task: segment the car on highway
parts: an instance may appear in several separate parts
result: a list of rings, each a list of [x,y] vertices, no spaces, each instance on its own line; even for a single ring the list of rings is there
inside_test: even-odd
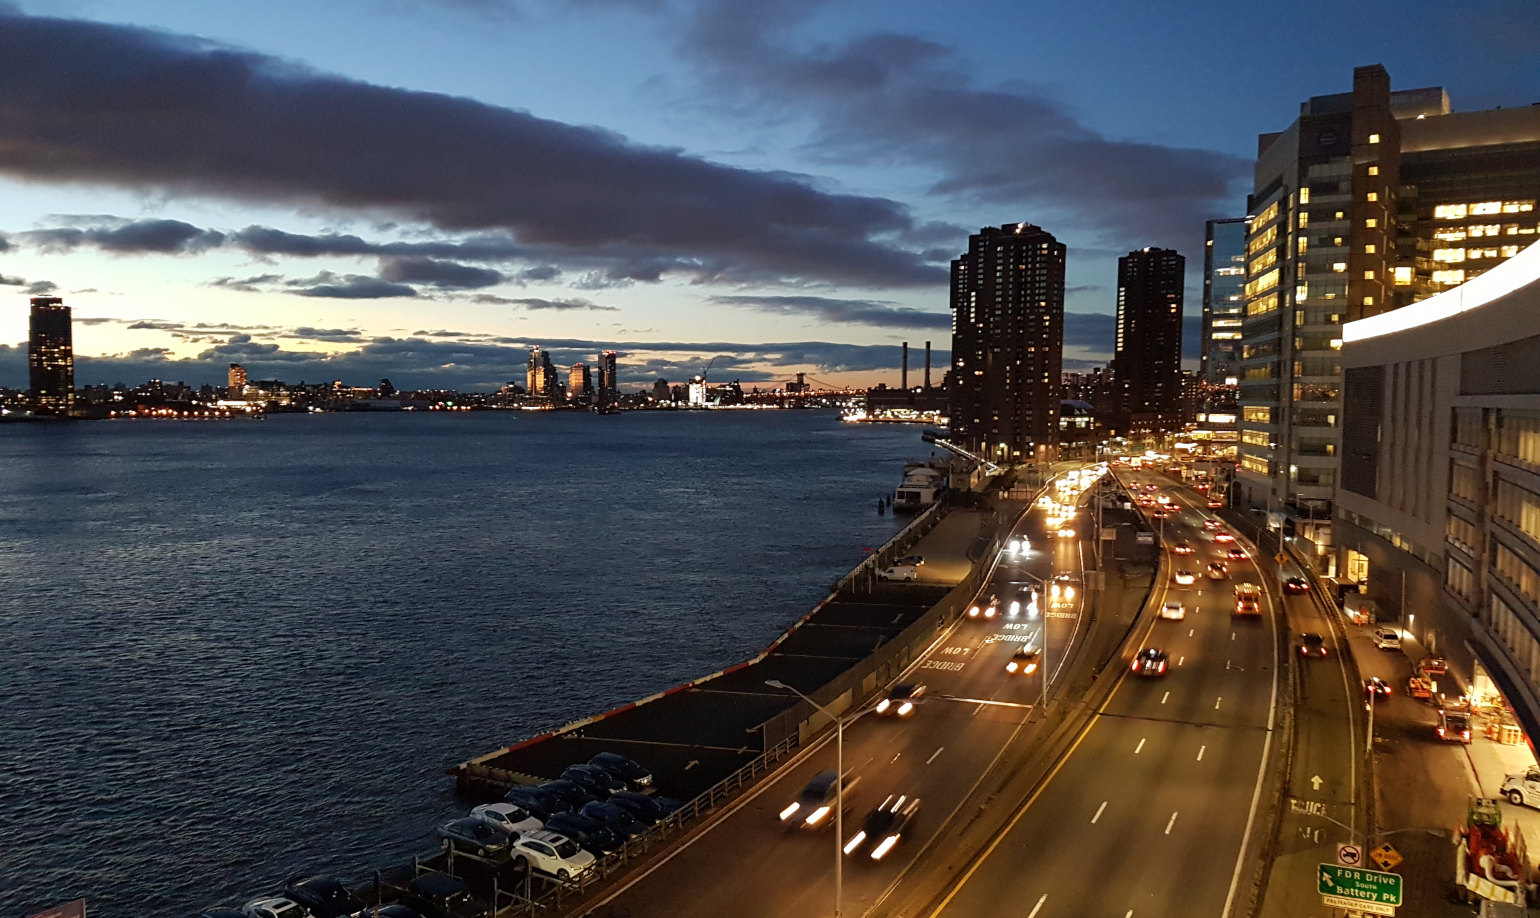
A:
[[[880,580],[910,582],[919,580],[919,571],[917,566],[911,565],[894,565],[881,571],[878,576]]]
[[[1436,727],[1436,733],[1438,738],[1446,742],[1458,742],[1467,744],[1471,743],[1471,726],[1469,717],[1466,713],[1440,709],[1438,713],[1438,721]]]
[[[561,778],[577,784],[596,799],[602,800],[616,792],[627,789],[627,784],[624,780],[613,775],[603,768],[588,764],[571,765],[562,771]]]
[[[1228,578],[1228,565],[1222,561],[1214,561],[1207,564],[1206,573],[1207,577],[1212,580],[1222,580]]]
[[[1189,543],[1183,542],[1175,544],[1172,548],[1172,551],[1177,554],[1184,555],[1190,555],[1194,553],[1194,549]]]
[[[447,874],[430,872],[417,875],[408,882],[405,903],[429,918],[480,918],[491,913],[486,906],[475,898],[462,880]]]
[[[1174,582],[1180,585],[1190,585],[1195,584],[1196,576],[1192,571],[1183,569],[1176,571],[1173,575]]]
[[[364,908],[365,903],[340,880],[332,877],[304,876],[290,879],[284,886],[284,896],[303,906],[313,918],[343,918]]]
[[[1324,638],[1321,634],[1313,632],[1300,633],[1298,640],[1298,652],[1301,657],[1310,658],[1324,658],[1329,654],[1325,645]]]
[[[514,857],[535,871],[566,881],[587,872],[597,861],[596,857],[573,840],[556,832],[540,831],[521,836],[514,843]]]
[[[537,830],[543,827],[543,820],[534,816],[526,809],[516,804],[505,802],[477,805],[470,811],[470,816],[480,820],[495,828],[511,835]]]
[[[512,836],[477,817],[463,817],[438,827],[437,833],[443,850],[456,852],[494,861],[505,860],[509,852]]]
[[[830,818],[841,795],[836,771],[828,770],[816,774],[800,792],[797,799],[780,811],[779,820],[784,826],[814,829],[832,823]],[[847,805],[850,792],[858,780],[846,774],[843,792]]]
[[[632,759],[613,752],[601,752],[596,754],[589,760],[589,764],[598,766],[616,777],[624,780],[634,789],[651,786],[653,782],[653,776],[650,771]]]
[[[1234,536],[1230,533],[1226,531],[1218,531],[1213,535],[1213,540],[1218,543],[1234,543]]]
[[[967,615],[970,620],[991,620],[995,618],[999,611],[998,596],[991,594],[986,600],[970,605]]]
[[[285,897],[266,897],[246,903],[240,910],[249,918],[310,918],[309,912],[301,905]]]
[[[1248,556],[1244,550],[1238,547],[1230,547],[1225,554],[1226,558],[1231,561],[1244,561],[1248,560]]]
[[[1205,519],[1201,527],[1206,531],[1217,531],[1222,529],[1223,525],[1221,521],[1214,519]]]
[[[1076,589],[1074,575],[1068,574],[1060,574],[1049,585],[1050,601],[1055,604],[1072,602],[1076,595]]]
[[[1386,650],[1401,650],[1401,641],[1399,631],[1394,628],[1383,627],[1375,629],[1372,635],[1373,644],[1377,649]]]
[[[1285,579],[1283,586],[1283,591],[1287,594],[1303,594],[1309,592],[1309,585],[1308,581],[1301,577],[1296,576]]]
[[[902,795],[890,795],[868,814],[862,828],[843,845],[843,852],[848,856],[866,850],[871,860],[880,860],[899,843],[915,817],[920,804],[919,798]]]
[[[1371,676],[1363,681],[1364,694],[1369,701],[1377,701],[1392,694],[1393,690],[1390,684],[1377,676]]]
[[[1006,665],[1005,670],[1011,675],[1027,675],[1033,673],[1038,668],[1041,658],[1041,651],[1028,645],[1023,645],[1016,650]]]
[[[1212,509],[1220,509],[1224,507],[1225,503],[1223,499],[1211,497],[1207,502],[1207,508]]]
[[[1174,600],[1168,600],[1163,603],[1159,615],[1160,619],[1177,620],[1181,620],[1185,618],[1185,607],[1180,601]]]
[[[884,716],[907,717],[913,713],[919,699],[926,693],[927,687],[924,683],[901,683],[892,687],[881,701],[874,706],[874,712]]]
[[[1060,538],[1067,539],[1076,537],[1077,532],[1073,526],[1062,526],[1057,530],[1056,535]]]
[[[1168,664],[1168,658],[1165,651],[1153,647],[1149,647],[1142,650],[1135,656],[1130,670],[1137,675],[1148,677],[1161,677],[1165,675]]]

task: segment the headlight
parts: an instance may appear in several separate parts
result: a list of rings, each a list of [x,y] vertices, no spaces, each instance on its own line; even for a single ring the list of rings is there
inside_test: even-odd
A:
[[[799,803],[793,803],[785,808],[779,815],[780,820],[784,822],[790,819],[795,814],[799,807]]]
[[[1020,601],[1013,600],[1009,607],[1008,615],[1014,617],[1020,613]]]
[[[898,710],[898,715],[907,715],[912,712],[914,706],[912,702],[905,702]]]
[[[879,713],[885,712],[891,705],[891,699],[885,698],[877,704],[875,710]]]
[[[1017,664],[1014,660],[1008,663],[1006,668],[1008,672],[1014,673],[1017,668]]]
[[[892,849],[899,839],[899,835],[888,835],[872,852],[870,857],[874,860],[879,860]]]
[[[809,814],[805,821],[806,825],[812,826],[816,825],[823,820],[830,810],[829,805],[824,805],[819,807]]]
[[[865,839],[865,832],[863,830],[857,832],[846,844],[843,849],[844,853],[848,855],[858,848]]]

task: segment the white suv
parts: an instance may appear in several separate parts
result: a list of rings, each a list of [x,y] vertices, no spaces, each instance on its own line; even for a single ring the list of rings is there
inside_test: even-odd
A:
[[[513,855],[515,859],[522,859],[535,870],[565,881],[585,873],[597,862],[594,855],[584,850],[574,841],[563,835],[543,830],[522,834],[513,844]]]
[[[1375,648],[1383,650],[1400,650],[1402,645],[1398,630],[1391,628],[1377,628],[1373,633],[1373,641]]]
[[[891,566],[879,573],[879,579],[886,581],[916,581],[919,577],[919,572],[917,566],[910,564]]]

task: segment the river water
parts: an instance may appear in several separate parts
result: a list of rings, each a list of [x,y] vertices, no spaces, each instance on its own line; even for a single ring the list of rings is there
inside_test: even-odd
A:
[[[464,812],[445,769],[478,754],[715,670],[754,654],[819,600],[839,577],[899,528],[874,505],[899,479],[903,461],[927,455],[917,427],[843,424],[825,410],[704,412],[276,415],[263,422],[111,422],[0,426],[0,915],[19,916],[78,897],[100,918],[155,918],[269,894],[296,872],[359,875],[431,848],[434,825]]]

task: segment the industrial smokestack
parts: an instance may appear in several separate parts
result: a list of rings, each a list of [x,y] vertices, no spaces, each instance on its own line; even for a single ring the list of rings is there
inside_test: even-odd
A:
[[[925,341],[925,359],[924,388],[928,391],[931,387],[931,341]]]
[[[908,343],[903,341],[902,348],[901,388],[907,391],[908,387],[907,379],[908,369]]]

